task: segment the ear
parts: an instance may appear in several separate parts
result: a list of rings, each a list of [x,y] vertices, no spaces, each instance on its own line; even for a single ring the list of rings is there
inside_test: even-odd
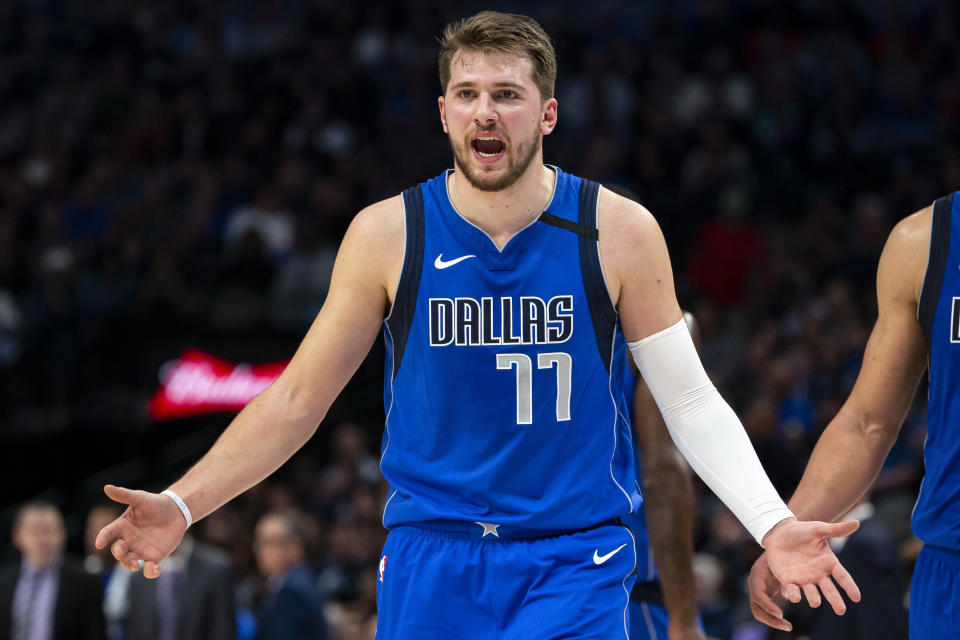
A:
[[[438,105],[440,114],[440,118],[442,126],[444,133],[449,133],[446,120],[445,113],[445,105],[444,96],[438,96]]]
[[[544,102],[542,109],[540,127],[540,131],[542,135],[548,135],[556,128],[558,113],[558,101],[554,98],[550,98]]]

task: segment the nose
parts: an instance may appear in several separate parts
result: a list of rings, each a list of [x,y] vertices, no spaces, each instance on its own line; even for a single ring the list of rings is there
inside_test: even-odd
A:
[[[495,103],[492,97],[489,93],[483,92],[479,96],[476,102],[476,108],[474,116],[475,123],[480,126],[488,126],[494,123],[499,118],[495,107]]]

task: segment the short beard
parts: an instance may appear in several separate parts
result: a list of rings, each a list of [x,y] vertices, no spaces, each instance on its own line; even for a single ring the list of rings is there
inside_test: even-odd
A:
[[[526,171],[541,148],[542,136],[536,131],[530,142],[529,149],[525,154],[522,142],[517,148],[517,156],[509,155],[506,174],[494,181],[483,181],[481,175],[472,172],[468,163],[468,154],[472,153],[472,147],[469,143],[464,147],[458,146],[450,136],[450,141],[456,169],[461,172],[470,184],[479,191],[492,192],[501,191],[515,184]]]

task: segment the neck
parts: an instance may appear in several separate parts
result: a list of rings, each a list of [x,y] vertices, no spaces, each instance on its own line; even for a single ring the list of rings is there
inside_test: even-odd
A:
[[[485,231],[500,248],[516,233],[528,225],[540,215],[549,204],[555,187],[556,172],[536,160],[514,184],[500,191],[483,191],[474,187],[461,172],[455,170],[447,179],[447,189],[453,207],[465,218]]]
[[[59,563],[61,558],[59,554],[52,557],[40,557],[28,558],[24,557],[23,560],[24,564],[29,567],[33,571],[43,571]]]

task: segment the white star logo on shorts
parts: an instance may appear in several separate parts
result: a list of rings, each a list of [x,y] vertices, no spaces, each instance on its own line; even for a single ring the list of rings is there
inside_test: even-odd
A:
[[[485,537],[486,535],[491,534],[499,538],[497,530],[500,525],[496,524],[480,522],[474,522],[483,527],[483,533],[481,537]]]

